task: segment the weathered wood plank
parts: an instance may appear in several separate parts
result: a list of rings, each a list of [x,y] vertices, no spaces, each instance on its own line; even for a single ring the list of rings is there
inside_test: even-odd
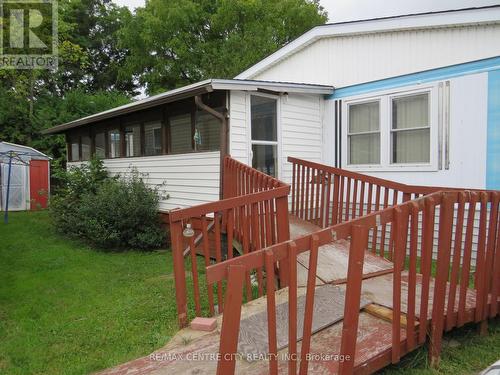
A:
[[[319,247],[318,262],[318,268],[317,275],[324,283],[342,283],[346,281],[347,277],[347,268],[349,256],[349,251],[350,245],[349,241],[343,240],[339,240]],[[379,274],[391,272],[393,268],[392,263],[367,251],[366,250],[363,268],[363,278]],[[298,261],[307,268],[309,263],[309,252],[303,252],[298,257]]]
[[[326,285],[317,288],[315,293],[312,332],[315,333],[341,320],[344,314],[344,304],[345,298],[344,291],[339,287],[331,285]],[[238,350],[244,357],[249,358],[254,355],[264,356],[268,351],[267,313],[264,311],[248,317],[242,320],[240,326],[240,333],[238,346]],[[277,337],[278,345],[278,351],[288,345],[288,302],[276,306]],[[305,295],[298,297],[297,306],[297,340],[302,339],[305,305]],[[360,305],[361,308],[369,304],[369,300],[362,298]]]

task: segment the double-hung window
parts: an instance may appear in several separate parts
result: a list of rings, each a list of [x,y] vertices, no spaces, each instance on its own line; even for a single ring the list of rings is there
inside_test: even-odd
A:
[[[391,131],[391,164],[417,163],[430,163],[430,133],[429,110],[429,93],[422,93],[424,94],[411,95],[400,97],[393,97],[391,101],[392,112]]]
[[[348,142],[349,164],[359,165],[368,164],[380,164],[380,105],[379,100],[351,105],[349,107]]]
[[[372,169],[380,168],[385,169],[405,167],[419,168],[424,167],[432,167],[432,134],[431,90],[422,90],[411,93],[392,93],[366,99],[347,101],[346,148],[345,155],[348,166]]]
[[[251,138],[252,166],[256,169],[271,176],[278,177],[278,150],[277,99],[273,97],[262,96],[258,95],[250,95],[251,115]]]

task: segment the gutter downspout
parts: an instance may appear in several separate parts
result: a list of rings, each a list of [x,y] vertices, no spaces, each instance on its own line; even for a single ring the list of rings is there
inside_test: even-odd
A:
[[[223,187],[224,161],[224,157],[228,154],[227,150],[228,150],[227,138],[228,130],[228,120],[226,115],[222,114],[214,109],[203,103],[201,96],[195,95],[195,101],[196,107],[206,112],[221,121],[220,147],[220,167],[219,190],[219,195],[220,199],[223,199]]]

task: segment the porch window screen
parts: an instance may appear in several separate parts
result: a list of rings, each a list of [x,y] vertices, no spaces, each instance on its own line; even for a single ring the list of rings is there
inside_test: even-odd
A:
[[[430,162],[430,133],[429,110],[429,93],[401,97],[392,99],[391,156],[391,163],[426,163]]]
[[[192,151],[192,141],[191,118],[191,113],[186,113],[188,114],[184,114],[170,117],[170,131],[171,153],[186,153]]]
[[[364,103],[349,105],[349,112],[348,145],[349,164],[353,165],[374,164],[380,164],[380,105],[379,101],[373,101]]]
[[[161,122],[151,122],[144,125],[145,149],[144,151],[146,156],[159,155],[162,153],[162,139]]]
[[[141,138],[140,125],[132,125],[127,127],[126,125],[125,130],[126,156],[128,157],[141,156]]]
[[[102,159],[105,158],[105,134],[102,132],[95,134],[95,154],[97,157]]]
[[[109,154],[109,158],[119,158],[120,156],[120,131],[117,129],[113,130],[108,131]]]
[[[91,140],[90,136],[85,135],[81,137],[82,151],[82,160],[90,160],[91,156]]]
[[[221,124],[220,120],[209,114],[203,111],[197,111],[196,116],[196,121],[195,132],[194,137],[195,149],[199,151],[215,151],[220,149],[220,131]]]
[[[69,161],[79,161],[79,145],[78,138],[76,138],[72,140],[71,145],[71,160]]]

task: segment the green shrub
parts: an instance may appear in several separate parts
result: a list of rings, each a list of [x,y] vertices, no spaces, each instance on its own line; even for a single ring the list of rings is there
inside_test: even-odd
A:
[[[96,247],[110,249],[150,249],[160,247],[165,241],[165,232],[162,227],[158,212],[160,197],[157,190],[149,187],[144,183],[138,172],[133,170],[125,176],[112,178],[108,176],[101,162],[94,160],[89,165],[73,168],[66,173],[65,180],[65,187],[51,200],[50,209],[53,220],[58,230],[64,233],[81,239]]]

